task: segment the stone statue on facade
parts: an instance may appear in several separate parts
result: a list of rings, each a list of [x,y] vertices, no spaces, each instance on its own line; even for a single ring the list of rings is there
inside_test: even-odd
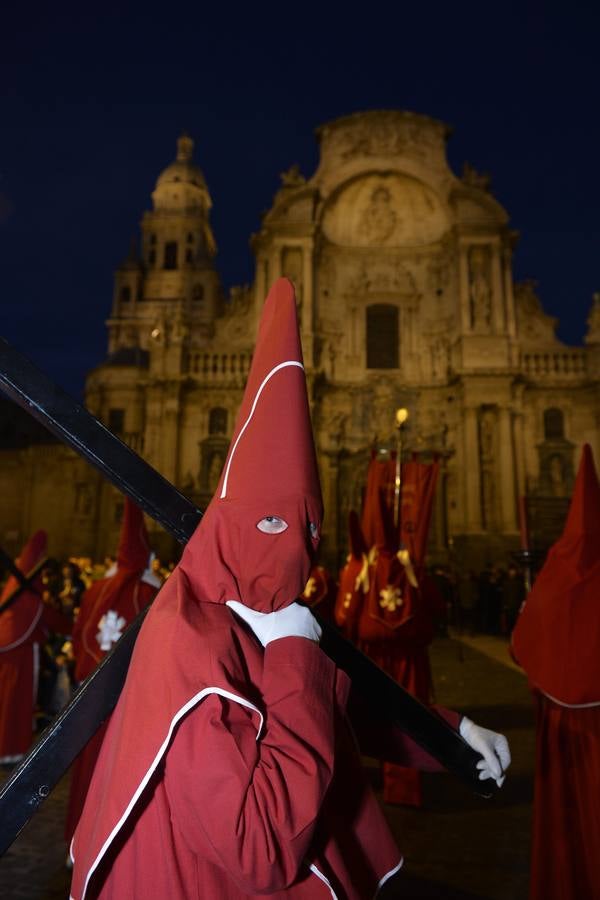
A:
[[[474,331],[489,332],[491,324],[491,315],[492,293],[489,269],[489,252],[487,248],[481,247],[472,247],[469,253],[469,284],[471,307],[471,314]]]
[[[373,191],[369,204],[362,214],[359,232],[369,244],[382,244],[393,235],[398,219],[397,214],[392,204],[392,197],[390,191],[381,185]]]
[[[593,294],[593,302],[587,321],[588,329],[585,338],[585,344],[600,344],[600,292],[598,292]]]

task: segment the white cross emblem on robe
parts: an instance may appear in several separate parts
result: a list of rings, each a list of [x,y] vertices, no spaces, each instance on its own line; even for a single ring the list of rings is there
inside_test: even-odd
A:
[[[403,604],[400,588],[390,585],[388,585],[380,591],[380,595],[379,605],[384,609],[393,612]]]
[[[98,624],[99,630],[96,637],[102,651],[110,651],[112,645],[118,641],[122,635],[123,629],[127,623],[125,619],[116,612],[110,609],[101,619]]]

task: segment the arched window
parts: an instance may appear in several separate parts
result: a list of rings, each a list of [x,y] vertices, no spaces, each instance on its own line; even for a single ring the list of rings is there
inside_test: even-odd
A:
[[[148,258],[148,263],[151,267],[155,265],[156,261],[156,252],[153,248],[149,253]]]
[[[178,247],[177,242],[166,242],[164,249],[164,263],[163,268],[167,270],[173,270],[177,269],[177,263]]]
[[[227,410],[223,408],[218,407],[210,410],[209,417],[209,434],[211,435],[226,434],[227,430],[227,419],[228,417]]]
[[[121,287],[120,294],[120,299],[121,303],[126,303],[130,302],[131,298],[131,289],[128,285]]]
[[[545,440],[564,439],[564,419],[563,412],[557,408],[549,408],[544,411],[543,420],[544,418],[544,436]]]
[[[192,295],[192,300],[195,302],[202,302],[204,298],[204,288],[202,284],[197,284],[193,286]]]
[[[193,243],[193,235],[192,233],[188,233],[187,236],[187,243],[189,244]]]
[[[395,306],[379,304],[367,306],[366,317],[367,368],[374,369],[381,369],[398,368],[399,362],[398,331],[398,310]]]
[[[186,250],[185,259],[186,263],[188,263],[188,264],[193,262],[193,251],[189,246]]]
[[[156,243],[156,236],[155,234],[151,234],[150,237],[150,243],[151,245],[155,245]]]

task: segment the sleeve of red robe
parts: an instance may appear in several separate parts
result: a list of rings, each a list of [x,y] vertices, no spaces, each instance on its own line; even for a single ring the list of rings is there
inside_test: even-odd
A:
[[[223,868],[244,892],[251,894],[275,892],[293,884],[310,844],[319,812],[333,773],[334,753],[334,712],[335,666],[317,645],[303,638],[289,637],[272,642],[265,650],[262,701],[265,713],[264,729],[257,741],[258,716],[241,705],[213,694],[181,723],[165,760],[165,783],[174,822],[193,852],[205,854]]]

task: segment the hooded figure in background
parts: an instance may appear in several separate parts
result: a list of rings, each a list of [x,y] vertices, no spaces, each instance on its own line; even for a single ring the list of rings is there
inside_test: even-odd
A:
[[[551,550],[520,615],[512,637],[513,654],[528,675],[536,709],[536,757],[530,900],[565,900],[600,897],[600,655],[600,489],[590,446],[585,444],[564,531]]]
[[[83,595],[78,617],[73,628],[73,652],[75,659],[75,679],[79,684],[92,673],[141,610],[151,603],[162,583],[151,569],[152,556],[142,510],[126,497],[116,562],[112,575],[96,581]],[[84,804],[86,794],[106,729],[104,724],[98,730],[72,766],[70,791],[65,830],[65,840],[69,846]]]
[[[335,622],[349,640],[356,643],[358,618],[362,609],[365,594],[369,591],[370,579],[370,565],[367,553],[367,547],[362,532],[358,516],[352,509],[349,514],[348,525],[350,549],[345,565],[340,572],[338,589],[334,614]]]
[[[396,459],[379,460],[375,457],[370,461],[362,520],[364,541],[369,550],[370,565],[367,586],[357,625],[358,646],[403,687],[427,706],[432,702],[432,682],[428,649],[434,634],[437,593],[431,579],[425,574],[424,561],[433,497],[439,464],[424,464],[413,461],[402,464],[401,521],[394,522],[394,490],[396,471]],[[383,765],[385,802],[420,806],[422,801],[420,772],[413,768],[409,769],[386,761]]]
[[[6,610],[0,612],[0,764],[15,764],[27,751],[32,743],[34,707],[37,699],[39,668],[39,648],[51,631],[66,635],[71,632],[71,621],[43,600],[43,582],[41,572]],[[33,534],[14,563],[25,577],[47,557],[47,535],[45,531],[39,530]],[[18,587],[18,580],[10,575],[0,597],[0,608]]]
[[[239,900],[268,894],[281,900],[354,900],[371,896],[401,865],[400,855],[376,800],[366,784],[346,714],[350,679],[319,649],[320,627],[309,609],[296,602],[307,581],[321,534],[322,505],[292,284],[280,278],[266,300],[248,382],[218,489],[179,563],[149,611],[138,637],[123,692],[112,716],[73,842],[72,900],[88,898],[212,898]],[[437,767],[427,755],[398,732],[397,753]]]

